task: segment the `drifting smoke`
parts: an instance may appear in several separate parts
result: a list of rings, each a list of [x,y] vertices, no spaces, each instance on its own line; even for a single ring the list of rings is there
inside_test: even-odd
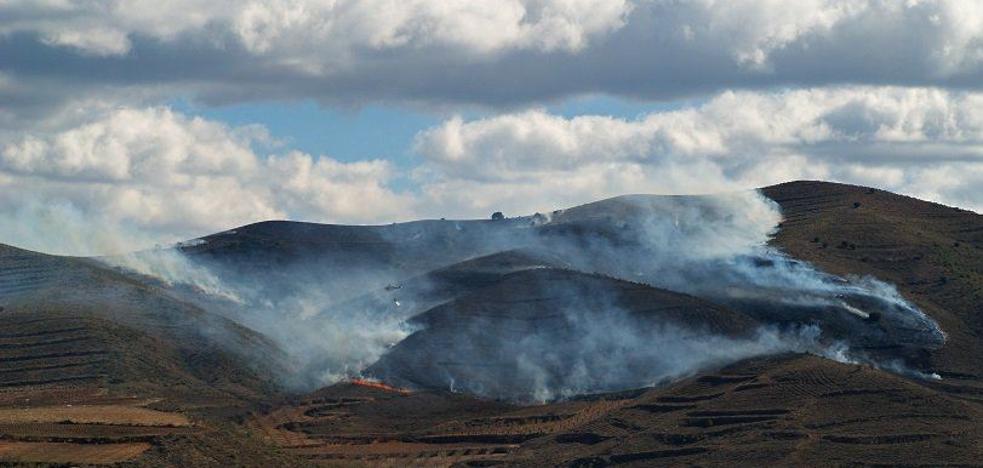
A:
[[[937,325],[887,284],[872,278],[837,278],[786,256],[766,244],[781,218],[776,204],[754,192],[710,197],[623,197],[557,213],[541,229],[517,233],[508,244],[562,259],[577,269],[689,294],[735,311],[759,324],[749,333],[727,335],[706,329],[703,324],[684,318],[643,317],[625,310],[615,300],[598,301],[612,292],[599,288],[584,289],[575,281],[548,281],[533,298],[519,298],[503,306],[476,298],[466,298],[449,313],[453,318],[422,320],[425,329],[403,342],[368,371],[402,385],[446,388],[497,398],[539,401],[587,393],[635,388],[668,381],[750,357],[787,352],[811,353],[844,362],[868,364],[915,377],[935,377],[908,367],[901,357],[864,350],[889,348],[936,349],[944,344],[944,335]],[[524,315],[520,303],[537,300],[538,308]],[[548,304],[551,297],[568,298],[560,304]],[[469,316],[469,310],[477,307],[476,318]]]
[[[5,243],[29,250],[58,255],[91,256],[111,266],[128,270],[160,281],[167,285],[188,285],[199,289],[204,293],[235,301],[239,300],[231,288],[226,286],[212,271],[182,255],[179,251],[169,247],[154,246],[152,235],[107,219],[92,219],[69,202],[59,202],[27,200],[0,226],[0,238]]]
[[[541,402],[581,395],[653,386],[749,357],[789,352],[810,353],[838,359],[845,344],[822,339],[819,326],[759,326],[735,313],[681,295],[656,294],[620,289],[625,286],[605,277],[572,275],[558,270],[545,269],[518,275],[506,281],[535,286],[526,294],[499,300],[489,295],[469,296],[441,306],[417,318],[423,329],[398,345],[367,370],[370,375],[399,386],[435,388],[521,402]],[[517,284],[508,284],[509,289],[521,287]]]
[[[626,196],[538,216],[497,221],[427,222],[357,228],[376,237],[360,245],[386,252],[346,250],[312,251],[304,258],[270,262],[210,257],[192,252],[206,251],[215,237],[166,248],[102,257],[103,261],[171,286],[172,292],[273,338],[295,361],[284,377],[288,385],[306,389],[369,373],[395,385],[445,388],[498,398],[538,401],[659,384],[750,357],[788,352],[806,352],[845,362],[862,362],[915,377],[933,377],[908,366],[904,355],[889,355],[864,349],[939,348],[946,339],[936,324],[887,284],[872,278],[838,278],[787,256],[766,244],[782,218],[777,205],[754,191],[717,196],[683,197]],[[457,303],[465,311],[472,296],[518,272],[537,270],[574,271],[638,283],[694,296],[748,323],[746,330],[721,331],[708,324],[630,311],[612,291],[582,287],[582,277],[543,286],[537,294],[567,298],[561,303],[528,310],[530,320],[514,320],[522,307],[512,305],[471,321],[454,317],[446,323],[461,323],[460,328],[441,328],[432,321],[418,319]],[[135,243],[105,226],[97,232],[69,206],[27,209],[18,223],[6,224],[0,235],[42,251],[116,253]],[[499,265],[484,265],[479,258],[500,253]],[[547,315],[549,326],[529,326]],[[524,252],[520,260],[501,252]],[[235,230],[222,235],[235,239]]]
[[[193,261],[174,248],[153,248],[155,249],[99,258],[106,264],[159,280],[169,286],[181,285],[194,287],[202,293],[239,304],[244,304],[243,300],[235,290],[227,285],[214,273],[209,269]]]
[[[644,215],[637,217],[634,225],[622,225],[616,243],[606,239],[593,241],[587,246],[588,254],[574,257],[583,263],[582,268],[689,294],[738,309],[767,322],[799,321],[795,314],[811,314],[810,320],[844,326],[871,319],[879,321],[879,327],[857,327],[851,335],[938,348],[946,339],[936,323],[899,295],[895,287],[871,277],[841,278],[821,272],[807,263],[790,258],[767,244],[781,219],[777,205],[754,191],[723,196],[699,197],[626,197],[621,200]]]
[[[337,300],[308,286],[275,301],[258,306],[256,312],[247,316],[239,315],[238,319],[253,328],[261,330],[274,339],[295,359],[298,370],[291,378],[290,387],[311,388],[355,377],[364,369],[378,360],[387,350],[407,337],[414,331],[393,303],[388,308],[353,310],[343,313],[332,308]]]
[[[0,225],[0,241],[20,248],[58,255],[89,256],[111,268],[128,272],[160,286],[171,293],[258,331],[272,339],[293,359],[293,368],[284,370],[284,380],[291,386],[304,388],[334,382],[354,375],[377,360],[387,349],[413,331],[405,322],[408,317],[372,310],[360,310],[344,314],[325,314],[325,310],[353,294],[360,294],[385,285],[392,278],[383,265],[350,264],[343,268],[319,268],[308,265],[295,265],[279,277],[269,270],[260,274],[237,275],[232,269],[224,269],[183,253],[184,249],[202,246],[206,242],[198,239],[165,246],[157,245],[152,235],[107,219],[93,219],[68,202],[26,201]],[[212,327],[210,323],[201,323],[202,328]],[[214,335],[218,330],[202,330]]]
[[[821,331],[814,325],[784,331],[776,327],[761,327],[752,336],[742,339],[700,332],[670,324],[663,324],[653,329],[634,327],[638,321],[625,318],[620,312],[599,321],[579,314],[570,316],[577,325],[575,329],[582,334],[580,340],[558,343],[530,337],[511,344],[515,350],[517,363],[515,375],[501,376],[509,385],[500,389],[491,389],[481,386],[487,379],[465,380],[457,383],[459,390],[485,396],[536,402],[543,402],[583,395],[660,385],[693,375],[700,371],[726,365],[746,358],[790,352],[815,354],[838,360],[837,350],[843,345],[824,345],[819,342]],[[516,382],[528,384],[528,388],[516,388]],[[567,372],[554,372],[559,364]]]
[[[77,255],[82,256],[119,254],[152,245],[142,233],[127,230],[117,224],[101,220],[91,219],[69,202],[55,202],[44,200],[26,199],[12,211],[5,211],[4,222],[0,224],[0,241],[22,248],[57,255]]]

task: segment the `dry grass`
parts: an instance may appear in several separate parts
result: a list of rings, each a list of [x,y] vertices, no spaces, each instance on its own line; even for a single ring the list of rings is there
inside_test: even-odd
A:
[[[14,462],[57,463],[109,464],[133,460],[151,447],[149,443],[86,444],[35,442],[12,442],[0,441],[0,460]]]
[[[27,423],[34,422],[43,423],[68,422],[79,424],[108,424],[150,426],[189,426],[190,422],[184,415],[164,412],[138,407],[114,405],[83,405],[77,406],[66,405],[62,406],[51,406],[9,409],[0,409],[0,423]]]
[[[177,434],[191,434],[201,430],[197,427],[173,427],[89,424],[55,423],[33,423],[22,423],[0,424],[0,434],[4,434],[9,440],[31,441],[88,442],[96,439],[99,443],[112,442],[123,442],[144,441],[153,437]]]

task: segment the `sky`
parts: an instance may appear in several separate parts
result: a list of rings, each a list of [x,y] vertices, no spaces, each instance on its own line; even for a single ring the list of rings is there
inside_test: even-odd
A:
[[[0,220],[0,242],[37,248],[55,236],[59,253],[89,254],[172,242],[267,219],[366,224],[426,218],[484,218],[495,210],[518,216],[627,193],[684,194],[742,190],[798,179],[818,179],[873,186],[980,212],[983,204],[983,2],[969,0],[211,0],[0,0]]]

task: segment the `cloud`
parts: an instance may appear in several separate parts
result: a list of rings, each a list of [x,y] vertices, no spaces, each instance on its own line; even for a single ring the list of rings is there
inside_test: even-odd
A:
[[[424,217],[484,217],[495,210],[517,215],[548,211],[625,193],[707,193],[745,189],[796,179],[827,179],[876,186],[971,209],[983,210],[983,94],[972,92],[956,92],[933,88],[845,87],[768,92],[723,92],[701,104],[624,119],[601,115],[561,116],[535,109],[471,119],[455,117],[419,133],[414,141],[415,165],[404,178],[387,160],[345,162],[283,148],[261,126],[234,126],[183,114],[166,107],[116,107],[97,105],[72,109],[26,131],[0,136],[0,213],[21,221],[0,230],[1,240],[30,247],[48,238],[38,232],[60,232],[36,219],[55,219],[58,212],[75,213],[61,218],[85,220],[109,228],[127,227],[111,240],[85,243],[97,236],[85,235],[55,248],[62,252],[83,253],[141,247],[157,242],[179,240],[261,220],[278,218],[341,223],[380,223]]]
[[[74,48],[95,55],[124,55],[132,50],[131,36],[142,35],[161,41],[173,41],[184,35],[206,36],[225,43],[234,43],[257,55],[276,55],[286,64],[301,59],[323,59],[327,65],[363,48],[365,52],[404,48],[436,47],[476,54],[489,54],[511,49],[573,52],[585,47],[591,38],[619,28],[632,6],[625,0],[567,0],[556,2],[537,0],[474,1],[458,0],[413,0],[409,1],[371,0],[325,2],[290,0],[217,1],[205,3],[195,1],[151,2],[144,0],[128,0],[108,3],[21,2],[13,1],[2,6],[9,19],[0,23],[0,31],[8,34],[23,31],[39,33],[46,43]]]
[[[40,130],[0,145],[0,212],[17,221],[0,228],[4,241],[28,247],[46,247],[72,253],[119,251],[148,246],[148,242],[174,241],[264,219],[287,218],[360,223],[400,217],[411,200],[385,187],[392,174],[388,162],[378,160],[347,163],[294,151],[263,155],[257,152],[269,139],[263,128],[251,126],[233,128],[217,122],[186,116],[165,107],[113,109],[78,123],[68,119],[63,128]],[[75,238],[64,233],[83,229],[73,219],[112,233],[112,239]],[[72,225],[59,228],[38,220],[62,219]],[[65,240],[50,245],[53,238]]]
[[[72,83],[72,91],[105,92],[107,85],[158,90],[162,87],[212,103],[308,98],[331,104],[414,103],[435,106],[464,103],[503,107],[521,106],[592,93],[665,100],[731,89],[763,89],[778,86],[822,86],[852,84],[922,86],[978,89],[983,81],[983,5],[973,0],[926,0],[902,2],[871,0],[734,1],[596,0],[389,1],[377,0],[323,2],[290,0],[129,2],[43,2],[7,1],[0,5],[0,70],[30,85],[37,98],[20,106],[71,98],[63,84]]]
[[[427,161],[417,174],[435,201],[455,199],[455,195],[467,191],[475,202],[469,208],[523,209],[533,199],[548,206],[563,206],[627,192],[677,193],[710,192],[762,186],[793,179],[818,178],[874,185],[979,210],[983,207],[983,194],[973,188],[983,185],[983,96],[977,93],[953,92],[933,88],[850,87],[797,90],[771,93],[723,92],[700,106],[651,113],[635,119],[588,115],[566,118],[538,109],[466,121],[455,117],[418,135],[414,148]]]

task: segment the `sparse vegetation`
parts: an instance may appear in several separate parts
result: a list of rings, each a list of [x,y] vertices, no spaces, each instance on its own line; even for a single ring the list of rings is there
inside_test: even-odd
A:
[[[944,330],[968,330],[976,336],[983,336],[983,320],[975,294],[983,289],[983,277],[978,270],[983,263],[983,251],[977,249],[953,248],[957,245],[983,243],[983,216],[905,197],[880,192],[864,201],[865,210],[857,211],[845,208],[856,200],[857,194],[873,191],[863,187],[815,182],[796,182],[768,188],[763,191],[782,206],[784,217],[796,219],[777,234],[773,243],[795,257],[810,261],[825,270],[839,274],[864,273],[897,284],[902,294],[916,303],[937,319]],[[970,369],[983,375],[977,363],[970,362],[969,356],[983,355],[983,344],[958,333],[950,336],[945,348],[931,357],[925,366]],[[840,238],[835,251],[801,248],[815,238]]]
[[[78,306],[61,301],[73,289],[49,289],[32,302],[5,300],[0,330],[0,461],[45,464],[121,463],[125,466],[303,466],[310,462],[332,466],[492,464],[567,465],[583,459],[600,463],[677,464],[828,464],[979,463],[978,441],[983,439],[982,383],[983,317],[978,312],[983,283],[983,223],[980,216],[885,193],[863,199],[863,211],[850,208],[868,189],[830,184],[797,183],[764,190],[779,202],[786,220],[772,242],[787,253],[835,274],[871,275],[897,285],[900,293],[938,320],[949,336],[945,347],[906,357],[917,370],[940,373],[942,381],[917,381],[870,367],[842,364],[812,356],[788,355],[748,360],[666,386],[524,407],[439,391],[403,395],[341,385],[286,398],[256,374],[250,362],[208,345],[209,339],[182,333],[184,324],[201,322],[204,312],[158,298],[156,289],[140,286],[132,296],[120,272],[101,273],[92,281],[74,281],[74,288],[109,283],[119,303]],[[592,274],[591,281],[620,282],[628,295],[641,296],[648,285]],[[222,248],[250,252],[241,236],[229,238]],[[888,319],[874,310],[865,320],[868,327],[884,326]],[[371,246],[374,239],[343,231],[353,245]],[[289,249],[294,244],[281,239],[262,243],[264,249]],[[149,309],[133,297],[163,301]],[[655,300],[643,300],[641,313],[650,313]],[[509,297],[507,289],[488,297]],[[679,313],[693,313],[694,307],[681,307]],[[388,235],[403,227],[381,228]],[[31,278],[40,278],[45,271],[32,271]]]

